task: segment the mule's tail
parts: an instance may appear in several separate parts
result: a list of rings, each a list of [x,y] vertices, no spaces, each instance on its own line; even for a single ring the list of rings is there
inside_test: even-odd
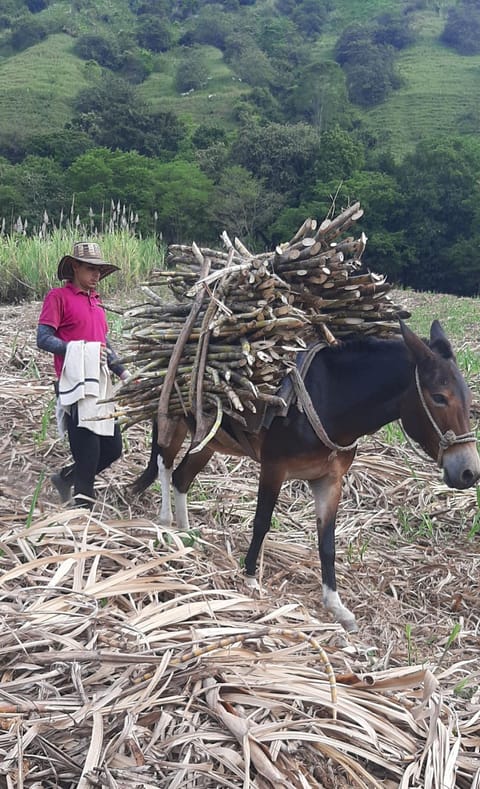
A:
[[[142,492],[157,480],[158,476],[158,463],[159,447],[157,442],[158,432],[157,422],[154,418],[152,425],[152,436],[150,458],[147,466],[143,472],[129,486],[132,493],[137,494]]]

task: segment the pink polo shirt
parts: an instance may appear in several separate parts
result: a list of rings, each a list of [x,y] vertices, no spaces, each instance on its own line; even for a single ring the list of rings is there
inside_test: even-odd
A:
[[[78,289],[70,282],[66,282],[64,286],[50,290],[44,300],[38,323],[53,327],[57,337],[67,342],[74,340],[95,341],[105,344],[108,331],[108,326],[104,310],[98,293],[94,291],[87,293]],[[64,360],[64,356],[54,355],[54,363],[56,375],[60,377]]]

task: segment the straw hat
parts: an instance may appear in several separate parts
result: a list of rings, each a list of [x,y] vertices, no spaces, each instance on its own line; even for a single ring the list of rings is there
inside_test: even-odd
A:
[[[60,261],[58,266],[57,275],[60,280],[72,280],[74,276],[73,266],[72,265],[74,261],[95,265],[100,267],[100,280],[120,268],[103,260],[99,244],[92,242],[75,242],[73,248],[73,254],[64,256]]]

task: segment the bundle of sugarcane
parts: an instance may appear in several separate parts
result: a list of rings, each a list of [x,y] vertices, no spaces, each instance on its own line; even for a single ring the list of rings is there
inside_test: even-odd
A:
[[[182,415],[193,415],[197,424],[196,443],[202,444],[214,435],[223,414],[228,414],[247,428],[246,412],[256,413],[259,403],[275,406],[284,405],[276,393],[298,352],[320,338],[328,342],[359,332],[384,336],[398,331],[399,308],[394,305],[387,294],[390,287],[382,276],[369,272],[359,272],[367,237],[344,237],[345,232],[363,215],[358,202],[333,219],[326,219],[317,230],[315,220],[307,219],[292,239],[269,253],[254,255],[236,238],[233,244],[226,232],[222,234],[225,251],[182,245],[171,245],[168,250],[166,270],[156,271],[142,288],[149,301],[129,311],[131,337],[124,362],[139,367],[136,383],[123,386],[117,395],[118,417],[127,424],[157,416],[160,443],[166,443],[171,420]],[[166,285],[177,299],[167,304],[161,292]]]
[[[127,312],[131,337],[123,362],[141,367],[135,383],[122,387],[116,398],[119,408],[127,407],[126,424],[160,414],[159,424],[165,419],[165,430],[169,419],[193,412],[198,422],[210,423],[209,414],[219,423],[222,413],[232,414],[245,427],[244,410],[256,413],[258,402],[279,406],[282,402],[275,394],[286,371],[285,365],[317,335],[303,310],[296,308],[288,285],[270,271],[263,261],[253,257],[246,264],[236,262],[233,253],[221,268],[193,244],[193,255],[202,260],[201,271],[192,278],[192,269],[158,272],[144,288],[151,301]],[[166,304],[154,289],[164,279],[172,279],[184,301]]]

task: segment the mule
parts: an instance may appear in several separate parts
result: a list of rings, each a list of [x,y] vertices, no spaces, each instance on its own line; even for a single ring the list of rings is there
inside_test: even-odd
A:
[[[470,428],[471,394],[457,365],[451,345],[438,321],[433,321],[429,341],[421,339],[401,321],[401,337],[390,339],[367,338],[348,340],[321,350],[313,359],[305,377],[301,411],[294,403],[284,417],[275,417],[268,427],[248,436],[249,454],[261,464],[252,539],[245,560],[246,581],[251,587],[255,586],[256,563],[263,541],[269,529],[274,508],[283,482],[292,479],[308,480],[314,497],[323,590],[323,605],[346,630],[356,630],[355,615],[343,604],[337,590],[335,571],[335,523],[342,490],[342,481],[355,456],[357,439],[399,419],[406,433],[443,469],[444,481],[449,487],[464,490],[474,485],[480,476],[480,464],[475,435]],[[217,435],[199,452],[187,452],[174,471],[173,464],[187,434],[195,428],[191,419],[178,420],[170,446],[158,447],[154,430],[150,459],[147,468],[133,484],[134,493],[142,491],[159,476],[162,489],[162,507],[160,519],[163,524],[171,524],[170,482],[173,482],[178,528],[188,529],[187,495],[190,485],[215,452],[244,456],[248,451],[235,438],[230,419],[224,418]]]

